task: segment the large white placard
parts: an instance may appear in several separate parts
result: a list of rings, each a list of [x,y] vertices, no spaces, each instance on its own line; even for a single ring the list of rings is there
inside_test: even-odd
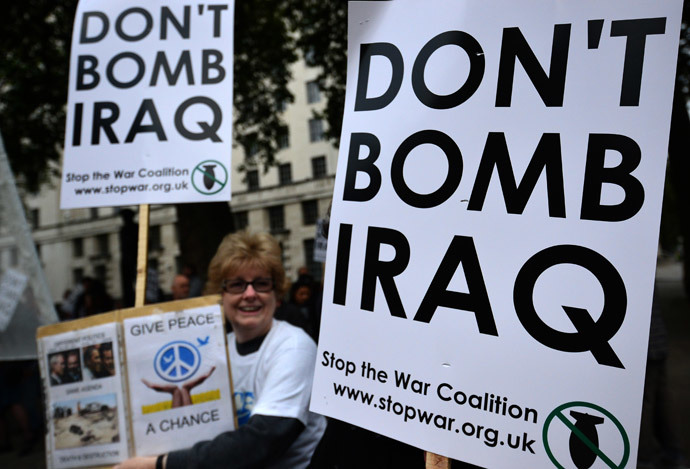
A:
[[[123,323],[131,404],[131,415],[135,455],[154,455],[188,447],[199,441],[212,439],[220,433],[234,429],[233,407],[222,314],[219,305],[186,309],[182,311],[149,315],[125,319]]]
[[[322,323],[311,409],[449,457],[492,468],[539,467],[630,467],[635,466],[656,254],[682,1],[630,0],[542,1],[544,0],[350,2],[347,91],[343,129],[329,236]]]
[[[219,201],[230,200],[230,169],[232,137],[233,29],[234,2],[226,0],[210,4],[185,2],[119,0],[115,1],[81,0],[76,13],[71,51],[67,119],[61,193],[61,208],[108,206],[139,204]]]

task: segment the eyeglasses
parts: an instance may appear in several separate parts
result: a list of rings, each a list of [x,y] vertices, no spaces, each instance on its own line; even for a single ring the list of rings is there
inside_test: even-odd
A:
[[[252,281],[245,281],[241,279],[225,279],[222,283],[222,290],[228,293],[237,294],[243,293],[250,284],[256,292],[264,293],[272,291],[274,286],[272,278],[257,278]]]

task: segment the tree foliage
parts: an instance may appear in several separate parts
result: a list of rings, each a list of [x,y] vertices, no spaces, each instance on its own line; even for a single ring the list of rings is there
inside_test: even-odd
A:
[[[13,170],[17,176],[17,180],[29,191],[37,191],[50,173],[50,162],[59,160],[59,148],[64,137],[65,107],[67,98],[68,76],[68,55],[72,21],[76,7],[76,1],[31,0],[22,2],[5,2],[0,21],[0,51],[0,127]]]
[[[298,46],[301,50],[308,65],[318,67],[320,73],[317,78],[320,88],[327,99],[326,108],[318,116],[325,119],[328,124],[326,135],[338,146],[342,124],[345,94],[347,63],[347,8],[348,2],[344,0],[321,1],[317,0],[303,0],[299,2],[300,9],[295,1],[294,15],[292,19],[293,28],[296,34]]]

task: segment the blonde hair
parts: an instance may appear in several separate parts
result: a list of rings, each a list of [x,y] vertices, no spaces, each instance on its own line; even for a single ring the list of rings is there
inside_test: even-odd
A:
[[[276,239],[267,233],[251,233],[244,231],[225,235],[209,265],[205,294],[214,294],[221,293],[223,280],[236,273],[246,268],[253,267],[263,269],[269,272],[274,283],[274,290],[278,299],[283,297],[287,289],[287,284],[285,272],[282,262],[281,248]]]

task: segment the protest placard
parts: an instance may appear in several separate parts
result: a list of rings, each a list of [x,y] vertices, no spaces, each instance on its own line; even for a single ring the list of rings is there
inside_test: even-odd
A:
[[[223,318],[217,295],[122,310],[42,327],[36,333],[45,393],[48,430],[46,437],[47,467],[52,468],[100,466],[120,462],[132,456],[154,455],[188,447],[197,442],[235,428],[232,392]]]
[[[134,451],[136,455],[155,455],[190,446],[199,441],[212,439],[220,433],[234,429],[233,399],[231,390],[223,315],[218,300],[213,304],[167,312],[152,310],[135,309],[123,315],[123,323],[129,384]],[[178,441],[185,441],[181,447]]]
[[[587,0],[579,2],[523,0],[486,2],[477,0],[449,1],[350,2],[347,86],[344,120],[329,233],[322,322],[311,409],[442,455],[490,468],[539,467],[622,467],[635,465],[680,21],[681,2]]]
[[[44,381],[48,430],[46,436],[47,467],[60,468],[100,466],[120,462],[128,457],[127,414],[117,326],[115,314],[109,313],[66,323],[60,323],[39,329],[38,340],[39,360]]]
[[[62,171],[61,208],[68,208],[163,203],[227,201],[231,195],[229,176],[232,141],[233,23],[234,5],[232,1],[190,4],[154,0],[143,3],[133,0],[108,1],[80,0],[75,19],[71,52],[64,162]]]

